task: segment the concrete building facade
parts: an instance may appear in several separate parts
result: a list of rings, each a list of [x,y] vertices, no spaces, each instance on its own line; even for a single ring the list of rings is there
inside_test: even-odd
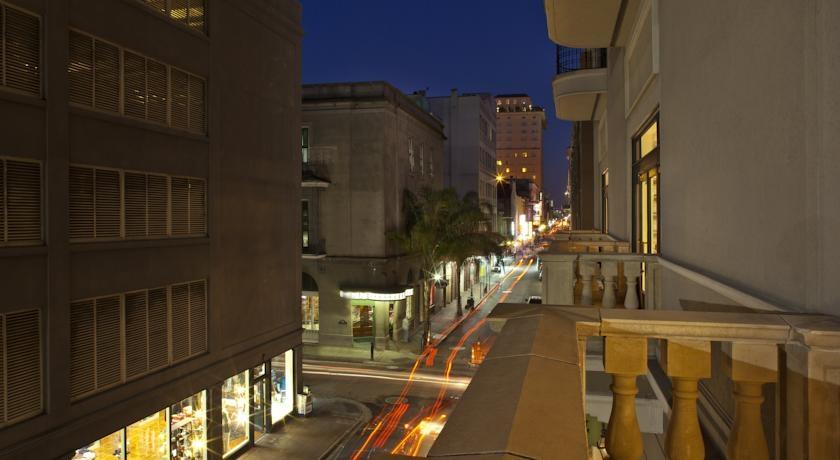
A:
[[[526,94],[501,94],[496,96],[496,120],[497,132],[496,155],[496,166],[497,174],[505,178],[512,177],[520,179],[531,179],[542,191],[543,179],[543,132],[546,126],[545,113],[541,107],[533,105],[530,97]]]
[[[586,11],[567,0],[545,0],[549,35],[558,45],[558,74],[552,83],[558,118],[576,122],[573,146],[572,203],[577,228],[595,227],[659,263],[643,276],[656,282],[655,306],[671,310],[763,311],[839,315],[840,287],[832,281],[840,274],[840,249],[834,236],[840,229],[840,211],[834,198],[840,195],[840,183],[829,178],[840,168],[836,147],[840,138],[840,87],[833,83],[840,63],[840,8],[834,1],[810,0],[800,2],[718,1],[695,4],[650,0],[606,1]],[[835,430],[823,430],[824,426],[839,426],[840,411],[800,417],[809,408],[799,400],[774,408],[772,403],[802,392],[808,399],[837,364],[837,349],[827,350],[822,365],[812,358],[806,365],[795,354],[777,354],[774,347],[769,354],[774,372],[763,390],[762,422],[772,458],[817,458],[837,451],[840,442]],[[730,392],[734,378],[717,368],[727,355],[717,343],[711,349],[712,372],[700,382],[700,418],[719,450],[724,450],[739,395]],[[819,437],[828,443],[817,446],[811,442]]]
[[[468,193],[475,193],[490,216],[495,216],[497,207],[495,187],[496,139],[496,118],[493,97],[488,93],[466,94],[458,95],[457,90],[452,90],[450,96],[428,98],[431,112],[443,122],[446,139],[444,146],[444,186],[454,188],[462,197]]]
[[[4,20],[0,98],[0,199],[1,213],[0,274],[0,458],[123,458],[127,451],[141,458],[215,458],[244,449],[291,410],[296,388],[297,350],[301,342],[298,301],[300,258],[297,198],[300,194],[297,140],[300,104],[300,4],[296,1],[211,0],[190,2],[188,9],[167,1],[112,1],[17,0],[0,2],[0,14]]]
[[[406,214],[406,193],[418,194],[423,187],[441,188],[443,184],[443,125],[416,102],[386,82],[351,83],[304,85],[302,125],[306,133],[309,162],[305,168],[302,208],[304,213],[303,270],[304,285],[302,304],[305,341],[332,346],[369,347],[372,342],[379,349],[387,348],[389,340],[404,340],[418,324],[423,292],[422,277],[417,261],[407,258],[391,235],[404,229]],[[306,246],[317,240],[316,248]]]

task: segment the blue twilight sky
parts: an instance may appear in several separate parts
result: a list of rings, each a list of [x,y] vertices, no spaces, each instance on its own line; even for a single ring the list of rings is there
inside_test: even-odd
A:
[[[419,1],[393,0],[302,0],[304,36],[303,43],[303,83],[385,80],[407,93],[423,89],[431,96],[448,95],[451,88],[457,88],[459,92],[527,93],[546,110],[545,154],[543,161],[545,188],[553,199],[562,198],[567,177],[564,151],[569,142],[571,124],[555,119],[551,83],[555,70],[555,45],[548,39],[543,2],[538,0],[427,0]]]

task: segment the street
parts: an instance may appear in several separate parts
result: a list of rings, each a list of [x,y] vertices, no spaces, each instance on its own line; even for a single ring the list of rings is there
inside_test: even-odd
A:
[[[499,287],[478,304],[474,312],[465,311],[466,318],[459,324],[439,343],[432,343],[434,350],[418,359],[412,366],[380,365],[308,361],[303,364],[304,382],[319,397],[352,399],[366,405],[374,417],[333,451],[331,459],[369,459],[375,451],[384,451],[421,457],[427,453],[468,384],[477,366],[470,362],[487,353],[495,338],[485,319],[498,302],[525,303],[529,296],[540,294],[536,258],[525,258],[505,272]]]

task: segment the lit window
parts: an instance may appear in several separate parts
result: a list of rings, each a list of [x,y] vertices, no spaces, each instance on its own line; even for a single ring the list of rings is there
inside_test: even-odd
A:
[[[505,168],[505,172],[508,173],[510,173],[510,168]]]
[[[496,164],[498,165],[496,166],[501,166],[503,164],[501,160],[497,160]]]
[[[521,173],[527,173],[527,168],[525,167],[523,167],[521,171],[523,172]]]
[[[228,379],[223,383],[221,393],[222,405],[221,409],[222,415],[222,452],[226,454],[230,453],[245,445],[250,439],[249,429],[250,407],[248,395],[248,371],[245,371]]]
[[[309,163],[309,128],[304,126],[301,130],[301,145],[302,163]]]
[[[523,158],[527,158],[528,156],[528,152],[523,152],[522,154]]]
[[[640,156],[644,157],[658,147],[658,121],[654,121],[642,134],[640,137]]]

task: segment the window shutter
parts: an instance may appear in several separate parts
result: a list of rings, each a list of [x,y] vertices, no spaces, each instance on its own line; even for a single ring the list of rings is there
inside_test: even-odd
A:
[[[95,337],[94,314],[94,300],[71,303],[70,320],[71,335],[70,356],[70,386],[71,400],[96,390],[95,371]]]
[[[0,242],[6,241],[5,210],[6,206],[5,191],[6,164],[4,160],[0,159]],[[2,412],[0,412],[0,418],[2,418]],[[3,8],[0,8],[0,12],[2,12]],[[2,20],[1,16],[0,20]],[[2,36],[1,32],[0,36]],[[2,384],[1,380],[0,384]]]
[[[203,79],[190,75],[189,78],[189,130],[200,133],[205,133],[205,85]]]
[[[6,160],[6,205],[7,235],[8,241],[27,241],[32,242],[41,241],[41,176],[40,163],[28,161]]]
[[[186,358],[190,355],[189,314],[189,284],[180,284],[171,286],[172,336],[172,357],[175,362]]]
[[[96,169],[94,182],[95,186],[95,238],[117,238],[121,236],[120,227],[121,196],[120,177],[119,172],[111,170]]]
[[[165,176],[149,174],[147,178],[148,222],[148,232],[149,236],[166,236],[168,232],[168,178]]]
[[[98,390],[118,383],[122,380],[121,319],[120,296],[103,297],[95,300],[95,306],[96,360],[96,380]]]
[[[190,307],[190,355],[196,355],[207,351],[207,317],[206,294],[206,282],[203,280],[189,283]]]
[[[40,95],[40,31],[39,18],[15,9],[5,7],[5,28],[4,32],[5,56],[5,85],[12,88],[36,95]]]
[[[92,168],[71,166],[69,174],[69,183],[70,191],[69,196],[70,236],[71,240],[76,239],[87,239],[95,237],[94,228],[94,173]]]
[[[171,97],[170,122],[172,127],[183,129],[189,129],[188,118],[188,107],[189,103],[188,94],[189,79],[186,73],[174,68],[170,68],[171,90]]]
[[[93,38],[80,34],[76,32],[70,31],[69,36],[68,90],[70,102],[90,107],[93,107]]]
[[[171,223],[172,228],[171,231],[172,235],[185,235],[189,233],[189,179],[178,177],[171,177],[171,208],[172,212]]]
[[[5,9],[0,4],[0,84],[4,84],[5,80],[5,57],[2,51],[5,47],[5,41],[4,32],[2,29],[2,24],[4,24],[5,18]],[[2,415],[4,412],[0,411],[0,421],[2,421]]]
[[[166,0],[145,0],[145,3],[153,8],[158,11],[162,13],[166,14]]]
[[[148,340],[149,370],[155,370],[169,365],[169,346],[168,333],[169,327],[167,297],[167,288],[160,288],[148,290],[148,326],[149,336]]]
[[[40,313],[37,309],[5,314],[6,363],[7,411],[7,421],[13,421],[37,415],[42,412],[42,401]]]
[[[189,221],[190,229],[189,233],[193,235],[206,235],[206,188],[205,181],[198,179],[189,179]]]
[[[102,41],[96,40],[94,44],[94,55],[95,59],[94,74],[94,102],[97,109],[113,112],[119,112],[120,86],[120,52],[118,48]]]
[[[123,55],[123,113],[127,116],[143,119],[146,119],[146,67],[145,58],[130,52],[124,50]]]
[[[147,58],[146,63],[147,76],[148,104],[148,119],[163,124],[167,124],[167,91],[168,87],[167,68],[165,65]]]
[[[126,237],[142,237],[147,235],[147,176],[144,174],[124,172],[125,190],[124,208],[125,222],[125,233]]]
[[[205,0],[188,0],[189,2],[188,23],[189,27],[199,31],[204,32],[204,22]]]
[[[142,291],[125,294],[125,318],[126,376],[131,378],[148,372],[148,350],[147,291]]]
[[[170,0],[170,17],[175,20],[186,24],[188,7],[188,0]]]

